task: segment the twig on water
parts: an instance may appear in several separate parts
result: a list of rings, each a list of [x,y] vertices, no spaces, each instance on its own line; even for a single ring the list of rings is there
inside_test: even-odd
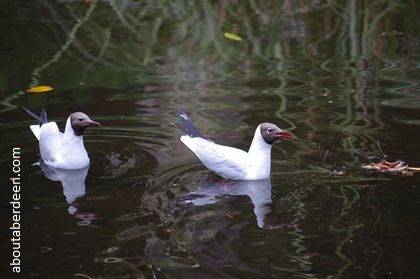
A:
[[[377,146],[379,150],[382,154],[383,156],[381,157],[386,158],[389,157],[382,151],[379,140],[377,143]]]
[[[383,159],[377,156],[371,156],[364,154],[358,150],[352,145],[350,137],[349,136],[348,141],[350,148],[351,152],[357,156],[355,157],[359,160],[359,157],[356,157],[358,156],[365,158],[366,160],[381,159]]]
[[[332,166],[333,167],[329,167],[326,161],[329,150],[327,150],[324,155],[322,161],[324,168],[328,170],[332,176],[341,176],[347,174],[342,170],[337,170],[335,162]]]

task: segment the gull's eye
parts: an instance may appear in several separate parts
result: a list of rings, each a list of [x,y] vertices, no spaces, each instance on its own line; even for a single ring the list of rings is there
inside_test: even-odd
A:
[[[274,131],[273,130],[272,128],[268,128],[267,131],[268,132],[270,133]]]
[[[84,119],[85,118],[81,117],[77,119],[80,121],[80,122],[84,120]]]

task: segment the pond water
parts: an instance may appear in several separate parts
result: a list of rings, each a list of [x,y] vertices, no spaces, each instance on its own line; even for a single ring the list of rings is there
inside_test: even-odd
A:
[[[12,274],[12,206],[12,174],[13,148],[20,147],[21,219],[20,278],[420,278],[420,175],[380,173],[361,169],[361,164],[400,159],[415,167],[419,165],[420,107],[419,64],[420,42],[419,9],[412,1],[346,1],[258,1],[162,1],[108,0],[63,1],[1,1],[1,77],[0,81],[1,187],[1,278],[19,278]],[[273,146],[271,179],[263,181],[223,181],[205,168],[178,139],[184,133],[177,128],[179,111],[185,111],[203,134],[217,142],[247,149],[257,124],[268,121],[294,133],[296,140],[278,142]],[[74,171],[56,171],[35,163],[39,161],[38,144],[28,126],[35,123],[22,109],[22,105],[39,114],[43,107],[62,130],[70,112],[83,111],[104,127],[86,130],[84,139],[91,161],[90,168]],[[49,84],[55,90],[48,93],[24,93],[25,88]],[[225,32],[239,35],[242,40],[232,40]]]

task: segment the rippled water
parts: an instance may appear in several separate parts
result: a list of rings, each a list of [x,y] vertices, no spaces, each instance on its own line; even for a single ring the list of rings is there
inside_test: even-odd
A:
[[[9,205],[12,147],[21,147],[22,225],[21,265],[23,278],[414,278],[420,277],[418,262],[420,225],[418,216],[420,208],[419,175],[407,176],[377,173],[360,169],[360,165],[386,156],[390,160],[401,159],[413,166],[420,166],[418,142],[420,119],[419,83],[419,30],[415,8],[395,1],[368,4],[350,0],[346,6],[335,2],[309,1],[273,3],[254,1],[235,3],[145,3],[134,1],[35,1],[21,5],[2,2],[2,30],[10,29],[2,44],[0,130],[2,215],[5,221],[1,227],[5,261],[0,267],[2,278],[9,278],[11,209]],[[185,111],[201,131],[214,141],[246,149],[259,122],[269,121],[293,132],[298,138],[291,142],[282,141],[274,146],[271,179],[264,181],[224,181],[204,168],[179,139],[183,132],[177,128],[179,111]],[[91,160],[90,168],[71,172],[55,171],[33,164],[39,161],[38,145],[28,126],[35,122],[22,110],[22,105],[38,112],[44,107],[62,129],[70,111],[83,111],[104,126],[86,131],[85,141]],[[21,91],[29,87],[48,83],[56,89],[51,93],[28,94]],[[224,38],[223,32],[236,33],[243,38],[238,42]]]

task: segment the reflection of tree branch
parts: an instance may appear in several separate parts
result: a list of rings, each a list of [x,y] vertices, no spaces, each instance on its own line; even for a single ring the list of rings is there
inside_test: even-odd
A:
[[[339,269],[334,277],[335,278],[343,278],[343,275],[346,269],[348,269],[353,263],[353,262],[350,258],[346,256],[343,250],[343,247],[353,238],[355,231],[356,231],[363,227],[363,224],[356,224],[344,229],[338,229],[333,225],[330,226],[330,230],[335,232],[338,234],[343,234],[345,235],[336,247],[335,252],[339,258],[343,261],[343,264]]]
[[[346,256],[343,250],[344,245],[348,244],[354,235],[355,232],[364,226],[363,224],[354,224],[349,226],[347,225],[343,228],[338,228],[337,223],[344,217],[349,214],[348,212],[355,204],[360,198],[359,190],[349,185],[341,185],[340,190],[341,198],[343,199],[341,213],[333,222],[329,227],[330,231],[336,233],[338,237],[343,234],[345,235],[341,240],[336,247],[335,252],[339,258],[343,261],[343,265],[339,269],[336,274],[336,278],[341,278],[346,269],[354,263],[350,258]]]
[[[279,108],[277,109],[275,113],[276,117],[290,124],[290,128],[289,126],[288,129],[293,130],[297,127],[296,126],[293,122],[281,114],[286,111],[287,107],[287,99],[282,90],[277,90],[278,96],[280,100],[279,104]],[[287,83],[285,80],[284,85],[284,87]]]
[[[307,271],[311,270],[312,263],[307,256],[307,252],[308,248],[306,247],[304,242],[307,237],[302,229],[299,228],[299,224],[303,222],[307,216],[306,204],[304,200],[314,189],[314,185],[310,184],[309,185],[296,190],[290,193],[279,201],[280,204],[287,203],[289,208],[293,211],[292,230],[288,234],[294,236],[293,240],[291,244],[294,248],[295,255],[287,255],[292,259],[297,262],[298,262],[301,269]]]
[[[337,15],[343,18],[345,17],[343,13],[339,9],[339,7],[337,3],[335,3],[335,0],[328,0],[328,4],[333,12]]]
[[[65,43],[64,43],[59,51],[55,53],[51,59],[39,67],[34,70],[32,74],[32,82],[29,87],[32,87],[38,85],[40,75],[43,70],[47,68],[51,65],[59,60],[63,54],[63,53],[67,51],[76,38],[76,35],[78,31],[81,27],[90,17],[95,8],[98,1],[99,0],[94,0],[90,5],[85,15],[81,20],[76,23],[67,36],[67,39]]]
[[[1,101],[1,104],[6,107],[0,111],[0,113],[6,112],[6,111],[17,108],[17,106],[12,104],[11,101],[12,101],[20,96],[26,94],[22,91],[19,91]]]
[[[396,7],[396,3],[395,5],[392,0],[386,8],[380,13],[371,19],[370,18],[370,10],[374,10],[375,6],[379,1],[369,2],[369,3],[373,3],[373,7],[366,7],[364,11],[364,15],[363,30],[361,36],[361,43],[362,53],[363,57],[369,57],[372,53],[373,43],[375,34],[375,29],[378,22],[383,17],[389,12]],[[387,3],[389,1],[381,1],[380,4]]]
[[[371,244],[371,251],[377,251],[373,256],[374,260],[372,264],[370,264],[370,271],[369,269],[370,278],[375,278],[375,275],[378,271],[378,266],[383,259],[384,249],[380,245],[380,243],[375,236],[377,234],[379,225],[382,218],[382,212],[377,208],[376,203],[373,199],[376,195],[375,188],[377,187],[372,187],[367,193],[367,204],[372,213],[371,216],[377,216],[370,227],[367,239]]]
[[[111,33],[110,31],[110,27],[106,29],[105,30],[105,34],[104,39],[101,45],[101,47],[97,56],[85,69],[83,77],[86,78],[87,73],[89,72],[92,67],[102,59],[105,53],[109,46],[110,42]]]
[[[91,4],[85,15],[81,20],[77,22],[67,36],[66,42],[62,45],[60,50],[54,54],[51,59],[34,70],[32,73],[31,83],[30,83],[29,87],[33,87],[38,85],[41,72],[48,67],[59,60],[63,54],[67,51],[76,38],[76,35],[81,26],[87,21],[95,8],[98,0],[94,0]],[[15,99],[24,94],[22,91],[18,91],[1,102],[2,105],[6,107],[0,111],[0,113],[16,108],[17,106],[12,104],[11,101]]]

